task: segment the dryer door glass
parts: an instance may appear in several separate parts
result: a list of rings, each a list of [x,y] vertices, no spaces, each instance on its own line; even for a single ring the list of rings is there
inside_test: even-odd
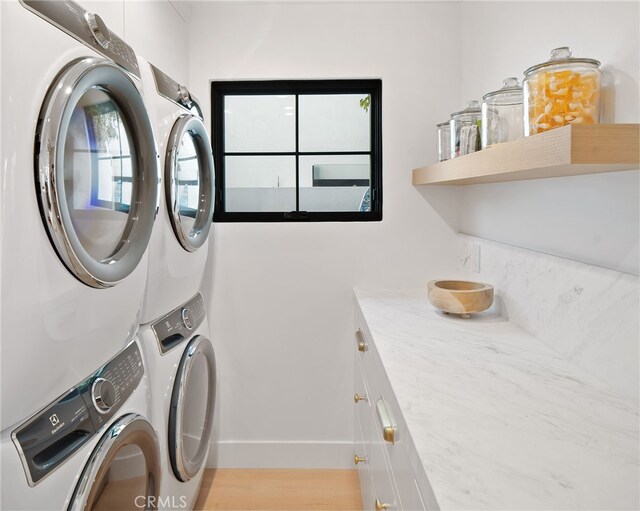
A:
[[[215,396],[216,368],[213,348],[209,340],[197,335],[189,343],[182,357],[177,373],[172,396],[168,428],[170,459],[175,476],[183,482],[194,478],[203,466],[208,450],[212,427]]]
[[[170,136],[165,164],[166,196],[172,223],[176,237],[184,249],[191,252],[203,245],[207,238],[213,214],[214,167],[210,141],[205,127],[200,118],[185,113],[176,122]]]
[[[69,511],[91,510],[95,511],[156,509],[158,498],[161,473],[158,440],[151,424],[139,415],[131,414],[122,417],[113,424],[100,440],[83,471],[70,503]]]
[[[109,258],[119,250],[131,210],[132,197],[136,197],[138,190],[133,190],[134,185],[133,174],[137,174],[134,144],[130,131],[122,112],[113,98],[99,88],[91,88],[83,95],[73,111],[64,146],[64,178],[66,201],[73,228],[82,246],[90,256],[99,261]]]
[[[196,143],[191,133],[187,132],[182,135],[177,155],[176,174],[178,195],[178,209],[181,220],[181,226],[184,232],[187,236],[192,232],[199,207],[200,189],[200,167],[198,159],[199,158]]]
[[[105,59],[87,58],[73,63],[63,70],[50,88],[41,110],[36,137],[36,166],[41,212],[51,240],[62,262],[82,283],[99,288],[113,286],[132,273],[146,252],[158,205],[158,168],[154,137],[146,108],[136,85],[126,72]]]

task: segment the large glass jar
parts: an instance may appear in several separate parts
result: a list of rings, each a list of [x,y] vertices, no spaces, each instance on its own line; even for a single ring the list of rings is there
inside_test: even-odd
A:
[[[453,158],[475,152],[481,148],[480,137],[481,109],[478,101],[470,101],[467,108],[461,111],[453,113],[450,120],[451,140],[451,157]]]
[[[437,124],[437,145],[438,161],[443,161],[451,159],[451,142],[450,121]]]
[[[502,89],[484,94],[482,105],[482,133],[481,140],[483,149],[492,145],[517,139],[523,136],[523,90],[517,78],[512,77],[504,79]]]
[[[593,59],[571,57],[570,47],[552,49],[550,61],[533,66],[525,71],[524,86],[525,136],[531,135],[569,124],[593,124],[599,122],[600,108],[600,62]]]

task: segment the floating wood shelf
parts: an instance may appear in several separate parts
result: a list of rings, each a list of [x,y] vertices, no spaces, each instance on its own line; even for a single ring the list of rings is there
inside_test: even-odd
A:
[[[511,142],[496,145],[478,152],[413,170],[413,185],[440,184],[463,185],[534,179],[640,169],[640,124],[598,124],[594,125],[570,125]]]

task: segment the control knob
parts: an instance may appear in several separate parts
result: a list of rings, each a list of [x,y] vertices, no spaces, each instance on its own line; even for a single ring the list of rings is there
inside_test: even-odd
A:
[[[189,314],[189,310],[185,308],[183,308],[181,312],[181,316],[184,326],[190,331],[192,330],[194,326]]]
[[[87,12],[85,15],[86,22],[95,40],[102,48],[107,49],[110,43],[111,38],[109,29],[101,18],[96,14]]]
[[[190,94],[188,90],[185,86],[181,85],[178,85],[178,91],[179,101],[184,105],[188,107],[190,107],[192,103]]]
[[[97,378],[92,385],[92,397],[94,405],[98,412],[102,414],[107,414],[115,404],[116,396],[116,392],[115,388],[111,382],[103,378]]]

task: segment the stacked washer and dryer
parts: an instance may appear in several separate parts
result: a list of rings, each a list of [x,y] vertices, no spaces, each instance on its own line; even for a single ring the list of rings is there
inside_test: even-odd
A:
[[[164,330],[156,320],[140,331],[141,310],[156,311],[150,299],[171,288],[147,292],[147,278],[161,279],[175,275],[159,254],[165,252],[164,218],[156,217],[165,194],[160,192],[159,159],[154,131],[161,132],[149,111],[151,90],[133,50],[96,16],[70,0],[18,0],[1,2],[2,117],[0,121],[2,183],[0,202],[2,225],[0,348],[1,397],[0,430],[1,487],[0,509],[156,509],[163,495],[184,495],[171,485],[170,474],[194,496],[203,470],[199,463],[208,444],[215,389],[215,366],[202,299],[196,294],[200,282],[188,292],[195,298],[179,311],[181,325],[169,330],[174,303],[161,302]],[[192,136],[196,155],[207,160],[206,133],[186,122],[177,154],[175,186],[188,195],[178,200],[177,216],[170,217],[170,226],[181,225],[192,250],[204,244],[211,219],[199,214],[206,207],[199,197],[193,212],[192,158],[182,148]],[[181,382],[172,392],[166,421],[157,409],[165,391],[156,382]],[[196,178],[199,194],[213,183],[213,164]],[[204,385],[206,400],[190,400],[194,385]],[[189,508],[194,497],[190,501],[164,502],[167,507]],[[155,355],[149,348],[150,331],[158,338]],[[175,357],[180,359],[172,370],[164,366]],[[204,248],[195,257],[207,258]]]
[[[208,235],[213,215],[214,199],[214,167],[209,136],[204,125],[199,104],[186,88],[153,65],[139,58],[146,89],[158,92],[149,107],[154,124],[159,148],[164,188],[160,201],[160,212],[151,238],[149,254],[149,273],[141,317],[140,337],[153,391],[151,395],[151,417],[160,437],[162,466],[164,470],[160,491],[160,502],[169,507],[183,502],[191,510],[201,484],[213,428],[213,415],[216,387],[216,366],[213,346],[210,341],[205,305],[200,290],[208,254]]]

